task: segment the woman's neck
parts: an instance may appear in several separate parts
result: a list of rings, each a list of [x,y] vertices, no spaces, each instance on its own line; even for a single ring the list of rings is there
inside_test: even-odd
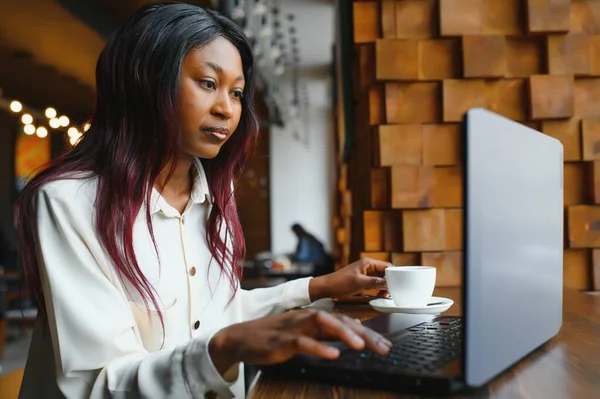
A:
[[[160,193],[163,198],[173,207],[181,213],[183,212],[188,202],[191,195],[192,185],[192,181],[191,170],[193,162],[191,158],[180,158],[176,163],[173,170],[173,174],[169,178],[169,174],[173,165],[172,163],[167,165],[160,173],[155,180],[154,186]]]

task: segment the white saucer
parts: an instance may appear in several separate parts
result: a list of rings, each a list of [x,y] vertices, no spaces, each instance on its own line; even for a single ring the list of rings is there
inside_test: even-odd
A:
[[[397,307],[392,299],[381,298],[372,300],[368,303],[376,310],[383,313],[398,313],[421,314],[440,314],[448,310],[455,302],[451,299],[439,297],[431,297],[429,303],[439,303],[441,304],[418,308],[410,307]]]

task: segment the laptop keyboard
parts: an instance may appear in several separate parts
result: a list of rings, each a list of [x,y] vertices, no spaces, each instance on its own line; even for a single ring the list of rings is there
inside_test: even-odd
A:
[[[416,373],[433,372],[439,369],[462,353],[462,318],[448,317],[440,317],[434,321],[423,323],[409,328],[410,334],[400,336],[397,341],[392,340],[393,347],[387,356],[381,356],[369,351],[363,351],[359,352],[349,351],[344,352],[341,357],[345,362],[349,361],[364,367],[375,366],[381,367],[383,365],[399,370]]]

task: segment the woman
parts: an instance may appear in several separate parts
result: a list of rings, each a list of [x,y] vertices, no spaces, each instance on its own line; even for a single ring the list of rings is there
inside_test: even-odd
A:
[[[24,190],[16,208],[20,254],[31,287],[38,296],[41,316],[36,324],[20,398],[77,398],[138,397],[159,398],[242,397],[244,392],[241,363],[266,364],[281,362],[300,352],[334,359],[339,351],[320,341],[340,338],[356,349],[367,347],[383,355],[389,351],[390,342],[351,319],[306,310],[281,313],[319,298],[352,293],[367,287],[386,288],[383,277],[366,277],[372,271],[380,275],[387,263],[363,260],[327,276],[292,281],[272,288],[249,291],[239,290],[240,266],[246,250],[233,196],[233,178],[250,154],[257,138],[258,124],[252,104],[254,67],[251,51],[239,27],[213,11],[182,4],[156,4],[143,8],[109,38],[97,64],[97,102],[90,128],[79,144],[34,178]]]

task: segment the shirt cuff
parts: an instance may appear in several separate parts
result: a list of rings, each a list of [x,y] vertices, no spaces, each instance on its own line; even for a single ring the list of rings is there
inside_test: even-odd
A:
[[[298,307],[309,305],[311,302],[309,292],[309,287],[310,281],[313,277],[306,277],[297,279],[284,283],[283,302],[286,308],[291,309]]]
[[[184,354],[184,375],[189,388],[193,395],[199,394],[198,398],[204,398],[205,392],[214,391],[220,399],[230,399],[236,397],[230,388],[237,380],[239,376],[239,362],[232,366],[225,374],[227,380],[219,373],[210,357],[208,347],[211,339],[217,331],[212,331],[198,337],[189,342]]]

